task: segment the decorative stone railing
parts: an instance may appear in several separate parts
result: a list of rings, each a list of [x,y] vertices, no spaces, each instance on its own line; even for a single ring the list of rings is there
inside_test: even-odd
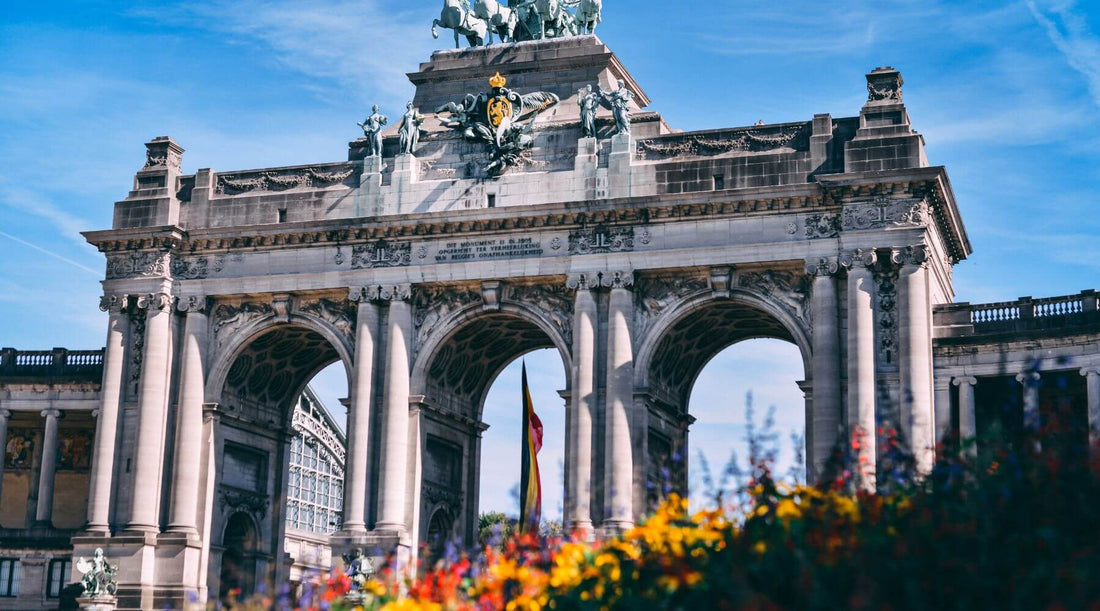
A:
[[[959,303],[937,306],[934,311],[934,322],[936,329],[936,337],[954,337],[1042,330],[1066,330],[1091,326],[1100,326],[1099,293],[1095,290],[1087,290],[1075,295],[1039,298],[1022,297],[1014,301],[979,304]]]
[[[100,381],[102,374],[104,350],[72,351],[62,348],[57,348],[47,351],[22,351],[11,348],[2,348],[0,352],[0,381],[7,381],[23,379],[60,379],[78,381]]]

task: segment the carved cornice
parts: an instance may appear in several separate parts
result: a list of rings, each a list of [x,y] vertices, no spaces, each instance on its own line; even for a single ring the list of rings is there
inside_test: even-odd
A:
[[[136,309],[149,310],[155,310],[166,311],[170,310],[173,304],[174,298],[170,295],[166,293],[151,293],[149,294],[143,294],[137,297],[136,304]]]

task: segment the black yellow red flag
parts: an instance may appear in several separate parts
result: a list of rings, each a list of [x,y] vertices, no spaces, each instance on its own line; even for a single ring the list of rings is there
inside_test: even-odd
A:
[[[522,450],[520,496],[520,519],[519,528],[521,533],[538,532],[541,516],[541,483],[537,456],[542,446],[543,426],[534,410],[527,379],[525,361],[522,368]]]

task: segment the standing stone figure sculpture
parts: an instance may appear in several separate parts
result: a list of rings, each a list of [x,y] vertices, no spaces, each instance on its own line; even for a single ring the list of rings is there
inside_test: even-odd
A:
[[[601,93],[593,89],[592,85],[588,85],[583,89],[579,90],[577,101],[580,111],[582,135],[586,138],[597,138],[596,117],[597,108],[601,105]]]
[[[402,121],[399,127],[399,148],[402,154],[412,154],[418,144],[421,131],[421,125],[424,123],[425,117],[419,114],[413,106],[413,102],[409,101],[406,107],[406,111],[402,118]]]
[[[118,568],[110,563],[105,559],[102,548],[97,548],[91,561],[82,557],[77,560],[76,569],[82,574],[81,583],[83,590],[82,596],[88,598],[96,598],[111,597],[117,594],[116,574]]]
[[[460,48],[460,35],[465,36],[470,46],[481,46],[485,44],[489,28],[485,20],[478,17],[470,6],[468,0],[444,0],[444,5],[439,18],[434,20],[432,26],[432,32],[433,38],[438,38],[438,27],[454,30],[455,48]]]
[[[601,95],[607,103],[612,111],[615,122],[615,135],[622,134],[629,134],[631,126],[630,121],[629,110],[630,104],[634,96],[632,92],[626,88],[623,79],[617,81],[618,89],[613,91],[600,91]]]
[[[365,118],[363,122],[356,123],[361,127],[368,142],[367,151],[367,156],[372,157],[382,157],[382,144],[383,142],[381,133],[383,128],[388,122],[388,118],[379,113],[379,106],[375,104],[372,108],[372,114]]]

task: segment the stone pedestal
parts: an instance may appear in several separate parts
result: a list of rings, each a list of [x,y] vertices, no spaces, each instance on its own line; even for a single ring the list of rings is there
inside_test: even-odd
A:
[[[396,208],[390,213],[407,213],[412,212],[415,205],[414,199],[409,192],[411,187],[417,180],[419,166],[416,158],[410,154],[401,154],[394,157],[391,179],[391,191],[396,199]],[[406,210],[406,201],[410,203]]]
[[[94,597],[78,597],[76,601],[82,611],[114,611],[117,607],[117,599],[113,596],[98,596]]]
[[[611,151],[608,163],[608,197],[612,198],[627,197],[631,195],[631,184],[632,167],[631,163],[634,153],[634,141],[631,133],[621,133],[611,137]]]

